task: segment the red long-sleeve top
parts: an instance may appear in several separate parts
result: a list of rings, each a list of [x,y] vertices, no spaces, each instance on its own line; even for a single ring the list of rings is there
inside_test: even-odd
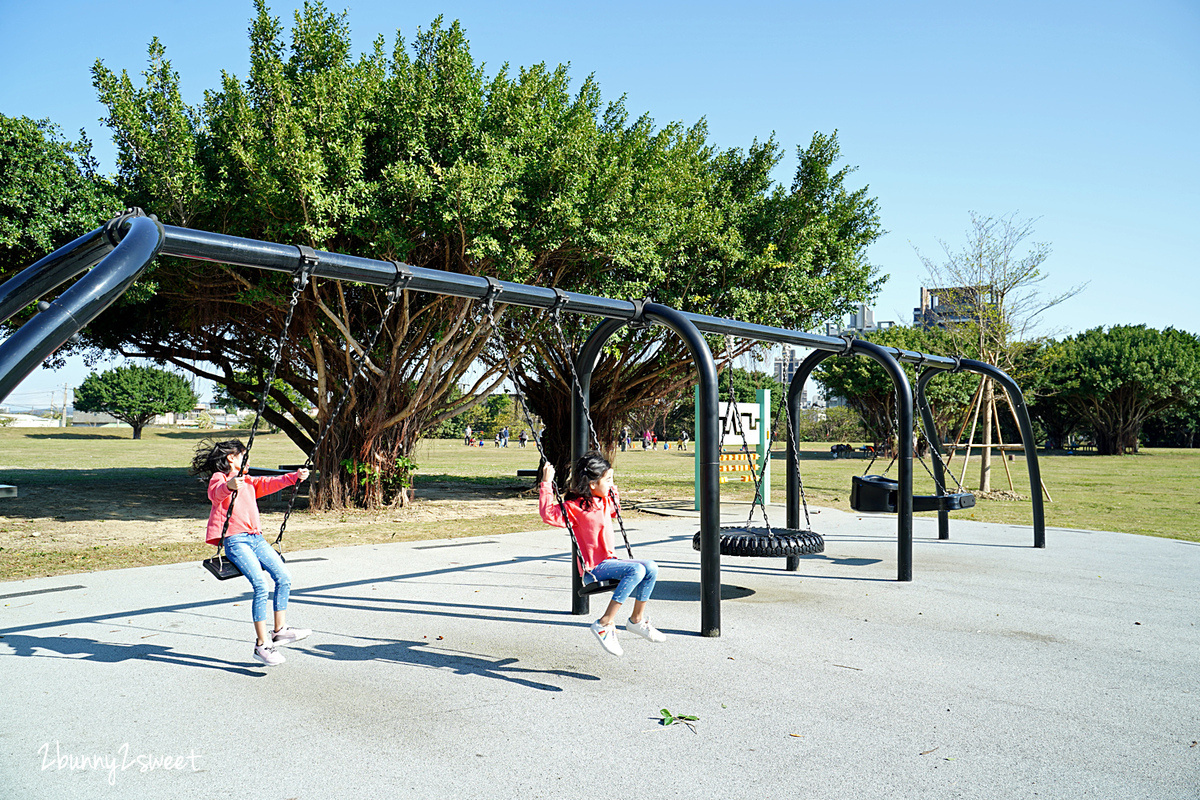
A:
[[[593,498],[591,510],[583,509],[578,499],[566,501],[565,505],[583,563],[577,565],[581,577],[586,570],[596,566],[605,559],[615,557],[612,545],[613,537],[612,519],[620,508],[615,487],[611,496],[603,498]],[[555,527],[566,527],[560,505],[555,499],[551,482],[542,482],[539,486],[539,512],[545,522]]]
[[[271,494],[299,482],[299,471],[280,476],[245,476],[242,490],[238,492],[227,533],[231,535],[242,533],[262,534],[256,499]],[[206,532],[206,542],[215,545],[220,544],[222,531],[229,506],[229,499],[232,493],[226,484],[230,476],[224,473],[213,473],[208,482],[208,496],[212,504]]]

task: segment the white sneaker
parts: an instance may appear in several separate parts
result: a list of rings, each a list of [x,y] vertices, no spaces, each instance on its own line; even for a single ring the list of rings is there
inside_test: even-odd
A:
[[[254,651],[254,657],[263,663],[268,666],[276,666],[284,663],[286,659],[282,655],[278,653],[273,645],[267,644],[256,644]]]
[[[590,626],[591,631],[597,638],[604,649],[609,653],[615,656],[621,656],[623,651],[616,637],[616,624],[602,625],[597,621]]]
[[[290,644],[303,639],[311,635],[312,631],[308,629],[299,629],[287,626],[273,633],[272,640],[272,644],[276,646],[281,646]]]
[[[665,642],[667,637],[661,632],[652,626],[647,616],[638,624],[629,619],[623,628],[628,632],[635,633],[652,642],[660,643]]]

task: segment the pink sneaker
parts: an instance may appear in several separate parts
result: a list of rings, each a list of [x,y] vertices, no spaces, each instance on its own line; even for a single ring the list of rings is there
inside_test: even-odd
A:
[[[277,652],[275,647],[269,644],[256,644],[254,651],[254,657],[263,663],[267,666],[276,666],[284,663],[286,659],[282,655]]]
[[[308,637],[313,632],[308,629],[299,629],[288,626],[285,627],[273,633],[272,640],[272,644],[276,646],[281,646],[288,645]]]

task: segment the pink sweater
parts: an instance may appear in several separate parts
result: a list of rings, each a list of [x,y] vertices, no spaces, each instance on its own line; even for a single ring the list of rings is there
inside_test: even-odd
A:
[[[299,472],[284,475],[267,477],[249,476],[244,477],[243,489],[238,493],[226,535],[230,536],[241,533],[262,534],[256,498],[274,493],[299,481]],[[206,541],[210,544],[219,544],[232,492],[227,488],[226,484],[230,476],[224,473],[213,473],[208,484],[208,496],[212,504],[206,532]]]
[[[577,499],[565,503],[573,532],[577,541],[582,559],[589,569],[607,559],[615,556],[612,545],[613,533],[612,519],[619,509],[619,498],[615,504],[612,497],[594,498],[591,510],[584,510]],[[539,512],[546,523],[558,527],[566,527],[561,508],[555,499],[553,489],[548,481],[539,484]],[[586,570],[579,564],[579,571],[582,576]]]

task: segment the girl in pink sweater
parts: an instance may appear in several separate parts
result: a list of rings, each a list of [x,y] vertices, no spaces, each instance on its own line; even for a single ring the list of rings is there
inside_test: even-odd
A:
[[[277,646],[289,644],[311,635],[311,630],[286,627],[285,616],[291,584],[290,576],[281,557],[263,538],[256,499],[305,480],[310,472],[303,468],[286,475],[269,477],[243,476],[246,447],[239,439],[220,442],[205,442],[196,451],[192,464],[192,472],[208,479],[208,496],[212,504],[206,532],[206,542],[219,546],[225,529],[224,548],[229,559],[250,582],[253,588],[252,618],[256,634],[255,658],[269,666],[281,665],[286,659],[275,650]],[[268,635],[267,585],[263,573],[265,569],[274,581],[273,605],[274,611],[274,627]],[[232,497],[234,511],[229,512]],[[229,523],[226,531],[225,522],[228,515]]]
[[[555,500],[553,482],[555,472],[552,465],[545,463],[539,490],[539,511],[544,521],[557,527],[565,527],[569,520],[580,552],[579,572],[586,583],[603,580],[619,580],[604,614],[590,626],[605,651],[619,657],[623,651],[616,638],[615,618],[622,605],[632,594],[636,600],[624,629],[653,642],[663,642],[667,637],[651,625],[646,613],[646,606],[657,580],[658,567],[654,561],[617,559],[612,547],[613,535],[612,519],[617,513],[619,506],[610,463],[598,452],[590,451],[576,463],[564,503],[568,520],[564,520],[562,506]]]

